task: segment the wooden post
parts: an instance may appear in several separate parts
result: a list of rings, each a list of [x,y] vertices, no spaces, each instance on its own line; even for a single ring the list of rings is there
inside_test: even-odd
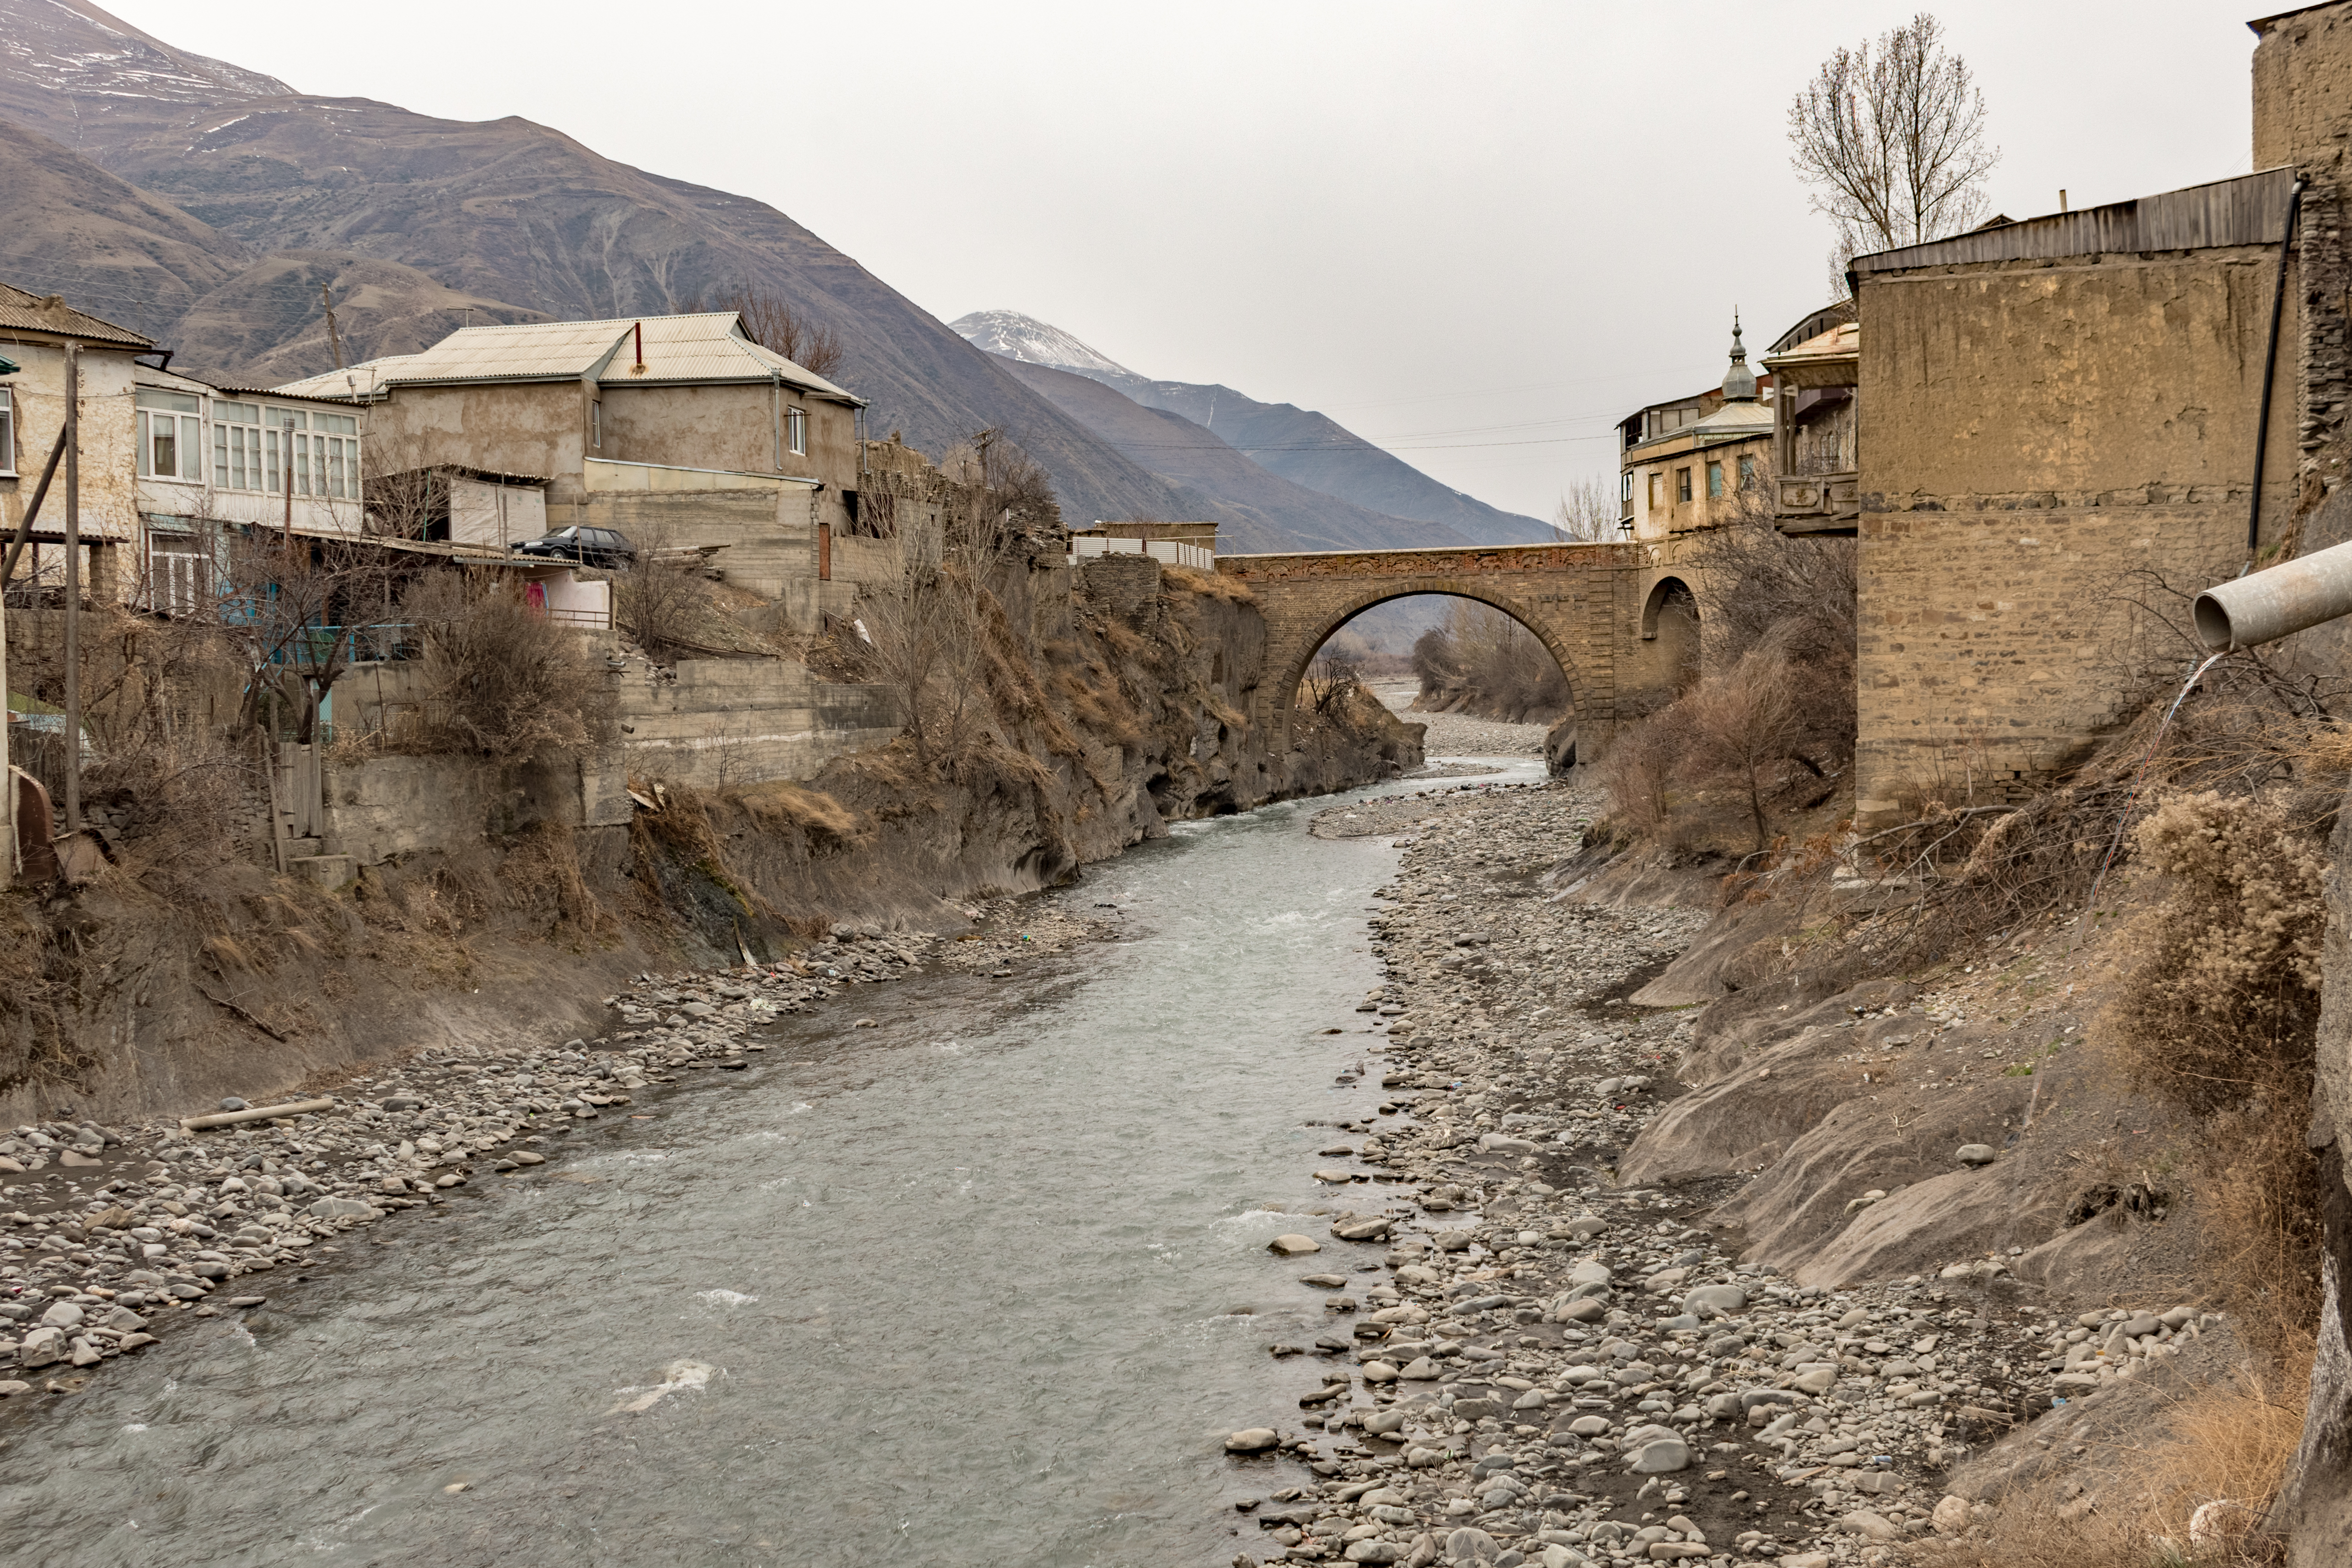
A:
[[[70,833],[80,831],[80,755],[81,713],[79,671],[79,619],[81,593],[79,519],[79,343],[68,343],[65,353],[66,489],[63,531],[65,539],[63,716],[65,810],[64,831]]]

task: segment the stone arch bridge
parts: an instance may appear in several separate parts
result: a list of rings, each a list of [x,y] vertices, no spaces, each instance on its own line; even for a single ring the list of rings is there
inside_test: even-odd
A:
[[[1577,725],[1577,760],[1589,763],[1604,754],[1617,725],[1661,705],[1675,694],[1689,648],[1661,631],[1660,610],[1678,595],[1689,599],[1697,585],[1647,542],[1612,542],[1515,546],[1220,555],[1218,573],[1249,585],[1268,627],[1267,679],[1254,695],[1252,721],[1275,726],[1286,745],[1298,687],[1317,652],[1349,620],[1381,603],[1414,595],[1451,595],[1483,603],[1512,617],[1539,639],[1566,674]]]

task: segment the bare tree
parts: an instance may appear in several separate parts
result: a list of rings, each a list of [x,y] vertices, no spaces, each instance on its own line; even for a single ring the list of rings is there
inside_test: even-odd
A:
[[[1328,711],[1351,687],[1360,684],[1361,671],[1356,661],[1328,647],[1311,661],[1302,683],[1302,695],[1316,712]]]
[[[260,723],[272,718],[289,726],[299,744],[316,741],[319,712],[334,685],[353,661],[380,658],[403,636],[399,596],[415,564],[369,542],[292,537],[259,529],[222,538],[220,568],[226,582],[216,605],[220,621],[242,657],[248,675],[243,719]]]
[[[1945,48],[1942,24],[1924,11],[1906,24],[1854,48],[1838,47],[1795,98],[1788,113],[1793,167],[1815,190],[1811,205],[1836,226],[1832,269],[1840,292],[1851,257],[1939,238],[1974,226],[1987,208],[1985,184],[2000,153],[1986,141],[1986,106],[1964,59]]]
[[[821,322],[778,294],[746,285],[734,289],[712,303],[709,309],[736,311],[748,338],[818,376],[832,381],[846,359],[846,347],[836,329]]]
[[[1563,491],[1552,521],[1555,536],[1562,542],[1587,542],[1617,539],[1621,516],[1620,482],[1612,477],[1596,476],[1571,481]]]
[[[1026,526],[1055,507],[1037,465],[989,431],[949,453],[940,468],[950,482],[936,527],[897,525],[889,536],[891,571],[861,593],[858,616],[875,671],[896,699],[901,721],[925,771],[964,752],[990,715],[987,669],[992,625],[1002,613],[991,586],[1013,561]]]

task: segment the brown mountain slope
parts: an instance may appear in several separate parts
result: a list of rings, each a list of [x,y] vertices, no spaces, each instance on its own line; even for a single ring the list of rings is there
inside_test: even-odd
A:
[[[1409,548],[1468,543],[1470,540],[1442,525],[1398,519],[1301,487],[1265,469],[1213,433],[1178,414],[1145,407],[1103,381],[1040,364],[999,359],[1022,380],[1131,459],[1212,502],[1201,518],[1221,522],[1221,542],[1229,550]]]
[[[0,192],[6,193],[0,215],[0,279],[36,293],[63,292],[77,307],[152,336],[173,325],[203,296],[230,278],[247,260],[243,246],[178,208],[127,184],[46,137],[0,119]]]
[[[171,333],[179,366],[197,374],[216,374],[238,385],[268,386],[309,375],[334,363],[321,297],[322,283],[331,291],[344,363],[419,351],[463,326],[543,320],[545,315],[452,289],[415,268],[390,261],[311,250],[270,255],[241,271],[194,303]]]
[[[9,68],[0,74],[0,115],[43,127],[112,172],[232,236],[248,256],[291,252],[348,254],[415,268],[453,291],[564,319],[662,312],[746,285],[775,292],[841,335],[848,354],[839,378],[875,404],[867,424],[936,451],[983,427],[999,427],[1047,466],[1073,517],[1171,516],[1188,510],[1180,493],[1110,447],[913,303],[788,216],[757,202],[620,165],[554,130],[515,118],[481,122],[443,121],[373,101],[296,96],[265,79],[171,51],[92,6],[46,0],[0,0],[0,37],[9,37]],[[305,353],[279,351],[312,342],[303,372],[331,368],[309,315],[316,302],[289,289],[250,290],[233,331],[204,327],[205,352],[190,355],[190,368],[239,381],[278,374]],[[73,246],[61,235],[46,242],[48,271],[77,264]],[[234,362],[209,359],[214,351],[245,353]]]

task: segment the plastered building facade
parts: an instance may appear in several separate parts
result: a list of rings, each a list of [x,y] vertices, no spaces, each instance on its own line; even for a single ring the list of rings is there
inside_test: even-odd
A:
[[[1853,262],[1858,324],[1856,530],[1860,568],[1858,824],[1898,822],[1929,801],[2001,800],[2050,782],[2153,691],[2184,677],[2197,652],[2173,630],[2196,591],[2292,548],[2297,522],[2343,475],[2338,440],[2345,410],[2344,138],[2352,132],[2352,4],[2337,3],[2254,24],[2255,174],[2147,198],[2005,225]],[[2267,427],[2261,417],[2275,305],[2278,322]]]

